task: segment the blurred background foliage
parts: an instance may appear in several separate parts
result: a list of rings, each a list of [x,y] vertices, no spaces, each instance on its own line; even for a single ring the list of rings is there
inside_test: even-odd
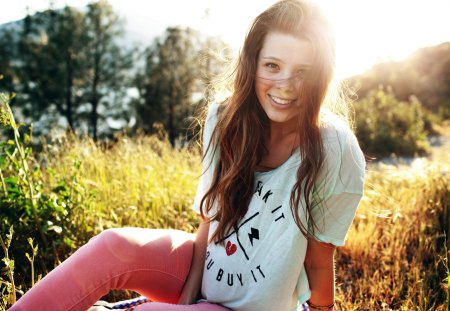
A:
[[[362,149],[368,154],[381,157],[386,155],[395,154],[399,156],[423,155],[429,152],[429,145],[427,141],[427,135],[434,131],[432,126],[434,118],[432,114],[427,111],[419,100],[414,95],[405,101],[398,100],[390,88],[387,90],[381,88],[372,90],[355,104],[355,117],[356,133]]]
[[[154,132],[153,124],[158,123],[167,130],[171,143],[184,142],[193,115],[204,102],[203,97],[214,74],[221,72],[229,57],[227,46],[218,38],[204,36],[190,28],[170,27],[146,47],[124,44],[124,21],[120,19],[106,0],[90,3],[85,11],[68,6],[58,10],[51,9],[28,16],[22,20],[0,26],[0,71],[4,77],[0,87],[0,91],[17,93],[10,105],[20,121],[34,124],[33,135],[49,135],[51,129],[70,130],[81,135],[88,135],[95,140],[110,137],[117,131],[135,132],[141,128],[147,133]]]
[[[68,6],[59,10],[51,9],[28,16],[22,20],[0,26],[0,72],[4,77],[0,85],[0,91],[17,93],[10,105],[20,122],[33,123],[33,133],[35,137],[43,135],[51,136],[51,132],[70,130],[80,135],[88,135],[95,140],[110,138],[117,132],[126,132],[132,135],[141,130],[148,134],[156,132],[162,127],[167,131],[171,144],[185,144],[193,135],[188,129],[210,95],[210,86],[213,79],[227,68],[233,51],[220,38],[208,36],[189,28],[168,27],[166,31],[147,45],[131,44],[124,39],[124,20],[120,19],[107,1],[92,2],[84,11]],[[427,152],[427,136],[436,134],[432,126],[450,117],[450,42],[420,49],[404,60],[379,63],[363,73],[346,79],[346,83],[357,95],[354,104],[358,137],[363,141],[363,148],[370,156],[383,157],[393,154],[404,155],[422,154]]]

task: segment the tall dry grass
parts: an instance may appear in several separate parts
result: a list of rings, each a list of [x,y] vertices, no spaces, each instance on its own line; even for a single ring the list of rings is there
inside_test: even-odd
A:
[[[92,224],[92,230],[96,233],[106,228],[125,226],[137,226],[151,228],[182,228],[190,232],[195,231],[197,217],[191,208],[201,170],[198,150],[185,148],[177,150],[173,149],[167,141],[154,136],[140,136],[136,138],[119,137],[117,143],[109,146],[96,144],[90,139],[80,139],[73,137],[66,137],[54,144],[47,146],[42,155],[42,159],[51,170],[44,177],[45,184],[53,185],[57,176],[66,175],[70,177],[73,173],[75,161],[80,161],[80,182],[95,190],[95,199],[89,210],[83,211],[84,222]]]
[[[449,310],[450,303],[449,290],[449,253],[450,245],[448,237],[450,230],[450,178],[449,163],[433,162],[424,159],[413,162],[410,166],[369,166],[365,194],[352,227],[348,235],[348,240],[345,246],[338,251],[337,260],[338,299],[343,310]]]
[[[364,197],[348,236],[347,244],[338,250],[336,257],[337,293],[337,304],[340,310],[448,310],[450,305],[449,288],[449,256],[450,182],[449,161],[432,161],[424,160],[411,166],[369,166]],[[52,186],[63,176],[75,176],[83,191],[95,191],[95,198],[90,206],[71,215],[79,218],[91,236],[109,227],[134,226],[153,228],[176,228],[194,232],[199,218],[191,209],[200,172],[200,156],[198,150],[181,149],[176,151],[166,142],[155,137],[119,138],[116,144],[109,146],[95,144],[91,140],[69,137],[46,147],[39,160],[43,168],[43,185]],[[78,173],[73,172],[78,167]]]

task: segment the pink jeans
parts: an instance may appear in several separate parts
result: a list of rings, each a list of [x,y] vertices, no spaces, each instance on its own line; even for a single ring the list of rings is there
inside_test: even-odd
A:
[[[108,229],[92,239],[41,280],[8,310],[13,311],[20,311],[39,310],[52,311],[87,310],[101,297],[108,293],[110,289],[129,289],[137,292],[155,302],[148,302],[133,308],[137,311],[183,311],[198,310],[224,311],[228,309],[218,305],[205,302],[192,305],[176,305],[189,271],[193,252],[193,245],[194,235],[176,230],[158,230],[135,228]]]

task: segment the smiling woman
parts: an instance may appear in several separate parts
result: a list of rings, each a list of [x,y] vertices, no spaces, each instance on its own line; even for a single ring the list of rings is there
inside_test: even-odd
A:
[[[258,59],[255,88],[258,100],[271,122],[280,123],[292,123],[292,127],[291,132],[297,129],[297,119],[301,105],[298,95],[302,81],[307,73],[307,68],[310,68],[314,58],[312,46],[308,41],[294,37],[294,36],[276,32],[272,32],[267,35]]]
[[[196,237],[182,231],[133,228],[109,229],[93,238],[24,295],[10,310],[86,310],[111,288],[132,289],[152,300],[136,306],[136,310],[157,311],[229,310],[238,311],[291,311],[301,309],[335,311],[334,250],[343,245],[363,192],[365,161],[355,136],[345,121],[322,109],[333,75],[335,63],[335,43],[329,22],[315,2],[307,0],[283,0],[275,3],[255,18],[246,37],[233,74],[229,76],[232,93],[225,101],[210,103],[204,125],[203,138],[204,153],[203,169],[193,207],[200,215],[201,220]]]
[[[233,75],[229,77],[233,86],[231,96],[224,101],[210,103],[204,130],[204,167],[193,208],[200,213],[202,221],[195,237],[181,231],[129,228],[106,230],[81,248],[22,297],[10,310],[37,310],[36,305],[43,310],[85,310],[111,288],[130,288],[153,300],[135,307],[140,310],[181,310],[289,311],[308,304],[310,310],[334,310],[334,249],[342,245],[362,195],[365,163],[356,139],[347,124],[321,110],[333,75],[335,60],[335,43],[329,23],[316,3],[306,0],[283,0],[275,3],[256,17],[247,35]]]

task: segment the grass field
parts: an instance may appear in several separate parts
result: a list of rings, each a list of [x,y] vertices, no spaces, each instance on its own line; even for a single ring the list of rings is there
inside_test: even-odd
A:
[[[365,194],[351,229],[345,246],[338,249],[336,257],[337,292],[337,304],[340,310],[449,310],[450,303],[449,290],[449,245],[448,234],[450,230],[450,162],[436,156],[435,160],[421,160],[412,165],[388,166],[369,164],[366,183]],[[118,138],[118,143],[108,147],[95,144],[90,139],[77,139],[72,137],[63,139],[48,146],[36,162],[41,168],[42,185],[50,190],[65,176],[70,176],[72,188],[77,189],[80,202],[89,196],[88,203],[70,211],[75,234],[70,252],[58,254],[60,261],[91,236],[106,228],[125,226],[137,226],[149,228],[175,228],[194,232],[199,218],[190,208],[193,200],[200,171],[200,155],[197,149],[174,150],[165,142],[154,137]],[[3,309],[6,302],[6,285],[10,283],[4,274],[2,279]],[[26,256],[15,251],[13,238],[9,254],[17,258]],[[25,290],[31,284],[15,284]]]

